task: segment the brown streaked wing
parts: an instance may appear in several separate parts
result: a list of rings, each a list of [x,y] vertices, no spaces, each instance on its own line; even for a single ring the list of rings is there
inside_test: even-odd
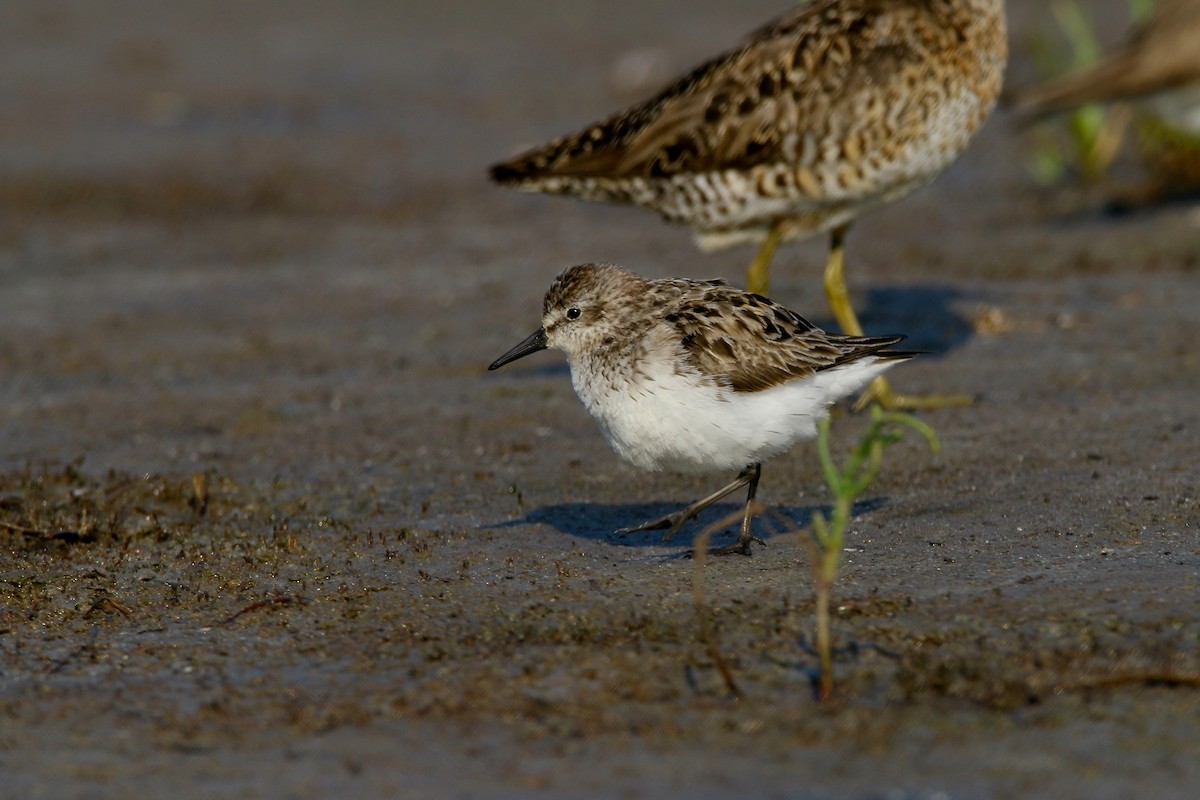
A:
[[[904,2],[885,4],[869,2],[843,4],[835,21],[826,16],[828,3],[813,3],[759,30],[747,45],[702,68],[703,79],[686,80],[687,91],[660,99],[661,106],[623,146],[616,174],[657,176],[736,169],[797,161],[788,138],[804,136],[809,130],[821,137],[830,121],[830,110],[869,106],[864,93],[875,94],[885,105],[895,101],[890,84],[902,79],[901,67],[917,55],[910,43],[880,32],[914,27],[919,18],[918,4]],[[815,71],[795,67],[802,53],[826,54],[841,47],[855,55],[843,61],[814,57]]]
[[[798,314],[764,297],[725,287],[705,287],[703,291],[694,293],[665,318],[678,332],[684,351],[694,367],[737,392],[761,391],[789,381],[810,376],[821,370],[874,354],[899,341],[904,337],[847,337],[828,333],[817,328]]]
[[[809,124],[824,124],[829,108],[857,105],[849,97],[860,92],[888,93],[888,82],[899,79],[901,66],[916,54],[900,34],[920,24],[922,2],[864,0],[847,3],[811,2],[759,29],[746,44],[703,64],[647,102],[493,169],[493,176],[502,181],[549,175],[616,178],[642,176],[658,177],[792,162],[785,134],[802,135]],[[825,53],[844,47],[856,56],[815,72],[792,68],[800,53]],[[838,17],[830,19],[831,8],[837,7]],[[790,115],[790,124],[779,124]]]

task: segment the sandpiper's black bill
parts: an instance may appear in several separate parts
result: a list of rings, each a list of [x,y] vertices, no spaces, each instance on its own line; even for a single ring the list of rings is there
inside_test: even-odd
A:
[[[511,362],[530,354],[543,350],[547,348],[547,336],[544,328],[539,328],[538,330],[500,357],[489,366],[488,370],[494,370]]]

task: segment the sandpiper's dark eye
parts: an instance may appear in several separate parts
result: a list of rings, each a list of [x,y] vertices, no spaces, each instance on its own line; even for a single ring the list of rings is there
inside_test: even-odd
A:
[[[566,316],[567,320],[574,320],[578,319],[581,315],[581,309],[574,307],[567,309]]]

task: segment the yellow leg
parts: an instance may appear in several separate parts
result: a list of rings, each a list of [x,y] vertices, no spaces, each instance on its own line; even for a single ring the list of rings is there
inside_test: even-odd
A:
[[[769,267],[781,238],[782,230],[782,223],[775,223],[769,230],[747,272],[747,291],[766,296],[769,290]]]
[[[847,228],[843,226],[832,231],[831,248],[824,278],[825,291],[830,308],[843,332],[848,335],[857,336],[865,335],[850,302],[844,276],[844,240]],[[879,403],[885,410],[913,410],[930,409],[951,406],[964,406],[973,404],[975,398],[968,395],[929,395],[925,396],[905,395],[894,392],[886,378],[878,377],[872,381],[868,388],[854,404],[854,410],[859,411],[872,403]]]
[[[843,226],[833,230],[831,238],[831,247],[824,277],[824,288],[830,308],[843,332],[848,335],[863,336],[863,331],[850,302],[844,278],[844,239],[847,227]]]

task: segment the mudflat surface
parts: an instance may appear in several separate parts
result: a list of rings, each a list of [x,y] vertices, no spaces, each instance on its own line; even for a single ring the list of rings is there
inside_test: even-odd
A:
[[[927,413],[945,447],[935,456],[913,440],[890,449],[884,472],[857,508],[835,596],[838,696],[824,706],[813,699],[812,582],[797,534],[780,532],[752,557],[708,561],[698,611],[687,541],[610,532],[693,500],[725,479],[642,474],[619,462],[573,395],[562,360],[549,353],[488,375],[483,367],[536,326],[542,291],[566,264],[608,259],[650,275],[741,278],[749,249],[701,255],[685,234],[642,212],[504,192],[483,180],[487,164],[627,103],[783,8],[778,2],[201,3],[7,3],[0,12],[0,797],[461,797],[1183,797],[1200,787],[1200,356],[1200,210],[1186,202],[1114,217],[1088,196],[1038,189],[1025,169],[1029,140],[1000,112],[964,158],[929,189],[861,221],[849,238],[849,278],[868,331],[905,333],[929,355],[893,371],[902,390],[975,392],[976,407]],[[760,498],[802,525],[828,502],[811,445],[766,464]],[[773,271],[775,297],[828,325],[818,277],[825,246],[816,241],[781,249]],[[1024,50],[1042,3],[1013,2],[1014,79],[1034,75]],[[1108,42],[1122,30],[1122,3],[1095,3]],[[851,445],[864,420],[842,413],[833,426],[839,451]],[[716,666],[714,646],[741,691],[732,699]]]

